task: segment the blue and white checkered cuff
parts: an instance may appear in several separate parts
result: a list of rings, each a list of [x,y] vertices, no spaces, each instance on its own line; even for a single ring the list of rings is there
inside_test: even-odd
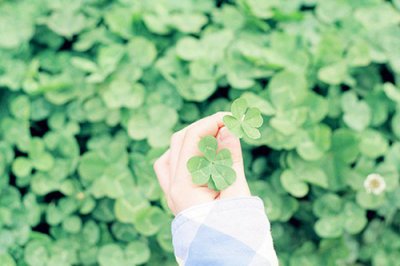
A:
[[[241,197],[235,198],[219,200],[195,206],[180,213],[174,220],[172,224],[172,228],[173,242],[175,254],[180,265],[191,266],[210,265],[217,266],[221,265],[238,266],[277,266],[278,262],[271,235],[270,228],[270,224],[265,213],[264,205],[261,199],[257,197]]]

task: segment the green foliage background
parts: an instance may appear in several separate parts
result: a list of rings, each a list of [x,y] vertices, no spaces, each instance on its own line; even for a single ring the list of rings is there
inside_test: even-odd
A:
[[[400,0],[251,0],[223,1],[201,0],[12,0],[0,0],[0,262],[2,266],[25,265],[174,265],[169,227],[172,217],[168,210],[150,164],[167,148],[171,133],[204,116],[229,108],[232,100],[242,95],[261,110],[265,120],[260,140],[243,140],[247,176],[254,193],[264,199],[281,265],[360,265],[389,266],[400,265],[400,189],[399,185],[400,151]],[[366,175],[377,172],[385,179],[386,189],[381,195],[368,194],[363,185]]]

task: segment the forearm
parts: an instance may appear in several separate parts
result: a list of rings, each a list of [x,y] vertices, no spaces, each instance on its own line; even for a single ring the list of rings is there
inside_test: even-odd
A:
[[[172,224],[173,242],[176,256],[178,261],[183,265],[189,266],[198,265],[235,265],[239,266],[243,265],[268,265],[275,266],[279,264],[276,256],[270,231],[270,224],[265,214],[263,202],[258,197],[242,197],[232,199],[218,200],[193,207],[184,211],[176,217]]]

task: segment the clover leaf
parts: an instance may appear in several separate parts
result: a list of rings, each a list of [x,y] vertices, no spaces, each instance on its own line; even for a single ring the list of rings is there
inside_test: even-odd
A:
[[[139,233],[145,236],[151,236],[157,234],[160,229],[167,219],[167,215],[161,208],[154,206],[150,206],[150,207],[140,210],[136,217],[135,222],[134,224]]]
[[[231,154],[228,149],[223,149],[218,152],[218,143],[215,137],[211,136],[206,136],[199,141],[198,148],[203,154],[203,156],[193,156],[187,163],[187,167],[192,176],[193,182],[198,185],[203,185],[207,184],[209,188],[218,191],[224,190],[236,181],[236,174],[232,167],[233,162]]]
[[[0,48],[18,48],[18,46],[30,40],[34,32],[34,23],[33,19],[29,15],[29,13],[25,12],[24,7],[22,4],[13,3],[12,5],[2,1],[0,9]]]
[[[344,112],[343,120],[348,127],[357,131],[363,131],[369,125],[371,121],[372,111],[370,107],[366,102],[362,100],[358,100],[357,95],[353,92],[347,92],[342,95],[341,101],[341,105]]]
[[[163,147],[167,146],[170,140],[170,136],[172,135],[172,129],[178,121],[178,116],[176,110],[163,104],[157,104],[151,106],[147,108],[141,112],[137,112],[132,114],[127,124],[127,130],[129,135],[132,139],[137,140],[147,139],[149,144],[153,147]]]
[[[3,253],[1,254],[0,252],[0,260],[4,266],[16,266],[16,264],[12,256],[7,253]]]
[[[143,209],[147,209],[149,207],[149,203],[140,192],[138,189],[134,189],[123,197],[118,198],[115,202],[114,209],[115,215],[117,220],[126,223],[135,223],[139,214]]]
[[[333,194],[325,194],[314,203],[313,209],[315,213],[320,219],[315,224],[315,230],[318,235],[324,238],[335,238],[340,236],[345,231],[350,234],[357,234],[367,225],[366,211],[364,210],[358,205],[350,201],[343,203],[337,195]]]
[[[238,137],[241,138],[245,136],[252,139],[256,139],[260,138],[261,134],[259,130],[263,123],[263,119],[260,112],[258,108],[253,107],[249,107],[247,101],[243,98],[239,98],[232,103],[231,109],[232,115],[226,115],[223,120],[228,129]]]
[[[141,241],[138,240],[136,241],[131,242],[126,246],[125,251],[125,257],[128,264],[129,265],[140,265],[146,263],[150,258],[151,252],[149,246],[145,241]]]
[[[122,265],[125,263],[124,254],[122,249],[119,245],[111,243],[103,246],[99,249],[98,254],[98,261],[101,266],[105,265],[112,266]]]
[[[132,84],[127,81],[123,80],[113,80],[110,84],[109,88],[103,92],[102,96],[103,100],[107,107],[112,108],[119,108],[123,107],[130,108],[136,108],[143,104],[145,93],[145,88],[140,83],[136,83]]]
[[[47,23],[48,27],[53,31],[59,35],[64,36],[70,39],[74,34],[78,33],[83,30],[86,25],[86,19],[84,15],[68,10],[64,10],[62,11],[56,11],[48,18]]]

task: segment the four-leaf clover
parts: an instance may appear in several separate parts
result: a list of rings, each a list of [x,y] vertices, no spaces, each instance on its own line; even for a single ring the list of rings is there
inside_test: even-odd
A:
[[[206,136],[200,140],[198,145],[199,149],[203,154],[203,156],[193,156],[187,163],[187,167],[192,176],[193,182],[198,185],[203,185],[207,184],[209,188],[218,191],[222,190],[233,184],[236,179],[236,174],[232,167],[232,157],[230,151],[227,149],[218,150],[218,143],[215,137],[211,136]]]
[[[244,98],[239,98],[232,103],[231,110],[232,115],[225,116],[223,120],[225,125],[234,134],[241,139],[244,135],[252,139],[258,139],[261,135],[258,129],[263,123],[263,119],[261,114],[258,108],[253,107],[249,107],[247,102]]]

